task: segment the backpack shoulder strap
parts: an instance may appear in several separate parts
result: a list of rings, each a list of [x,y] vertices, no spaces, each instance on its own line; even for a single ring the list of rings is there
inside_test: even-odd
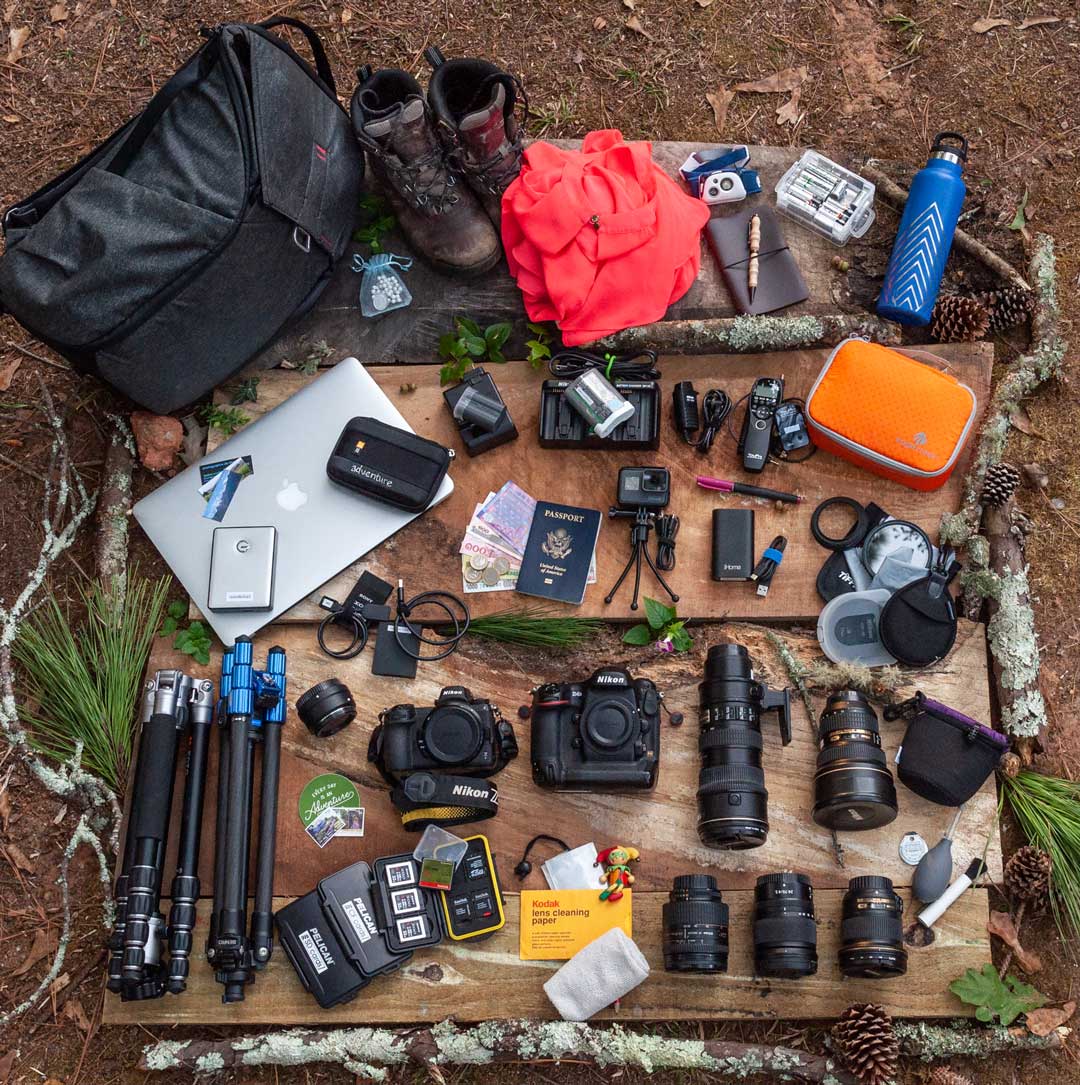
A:
[[[318,76],[336,97],[336,86],[329,61],[323,45],[316,31],[307,24],[300,20],[289,16],[275,16],[256,25],[268,31],[278,26],[288,26],[299,30],[307,40],[312,52]]]

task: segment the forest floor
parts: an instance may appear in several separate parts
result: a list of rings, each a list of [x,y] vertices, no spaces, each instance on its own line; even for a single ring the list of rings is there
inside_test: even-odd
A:
[[[200,42],[199,27],[289,13],[310,22],[325,40],[343,95],[360,63],[422,70],[424,46],[437,43],[447,55],[489,56],[524,77],[533,111],[532,137],[576,137],[593,128],[619,127],[627,138],[811,146],[856,166],[868,156],[921,166],[936,130],[959,129],[971,140],[965,228],[1021,268],[1026,234],[1046,230],[1056,239],[1066,338],[1077,326],[1080,273],[1080,20],[1073,0],[763,0],[749,5],[720,0],[420,0],[404,8],[390,0],[329,0],[262,6],[241,0],[231,9],[208,0],[2,0],[0,12],[0,207],[9,205],[75,162],[141,107]],[[1043,684],[1054,722],[1051,748],[1039,766],[1075,778],[1080,770],[1080,725],[1073,714],[1080,683],[1080,405],[1070,356],[1065,376],[1016,417],[1008,457],[1017,464],[1041,463],[1049,485],[1021,490],[1020,503],[1034,526],[1028,547],[1043,654]],[[68,425],[75,462],[91,486],[99,481],[105,446],[105,413],[119,406],[104,386],[76,374],[10,320],[0,320],[0,600],[12,600],[38,558],[43,474],[50,436],[39,412],[42,379],[51,390]],[[146,1080],[133,1066],[149,1031],[99,1027],[103,993],[101,895],[93,856],[84,848],[71,866],[75,932],[61,976],[45,1000],[0,1036],[0,1082],[132,1082]],[[21,1001],[38,984],[56,945],[60,904],[54,873],[76,815],[30,780],[9,750],[0,751],[0,1013]],[[1035,1080],[1080,1081],[1074,1054],[1004,1057],[971,1068],[976,1081],[993,1085]],[[1048,962],[1038,985],[1055,1000],[1075,996],[1080,971],[1046,918],[1030,923],[1024,940]],[[52,571],[47,588],[63,605],[75,602],[79,577],[93,569],[92,532],[87,530]],[[706,1026],[706,1035],[815,1044],[820,1037],[795,1023]],[[610,1079],[614,1072],[551,1067],[500,1069],[497,1081]],[[793,93],[732,93],[730,87],[793,69]],[[346,1082],[344,1070],[315,1067],[274,1073],[275,1083]],[[144,538],[135,537],[131,548],[144,573],[164,571]],[[1025,344],[1020,331],[998,338],[997,360],[1007,362]],[[496,1080],[493,1074],[446,1069],[447,1082]],[[137,497],[161,480],[141,469],[136,478]],[[255,1072],[228,1080],[266,1080]]]

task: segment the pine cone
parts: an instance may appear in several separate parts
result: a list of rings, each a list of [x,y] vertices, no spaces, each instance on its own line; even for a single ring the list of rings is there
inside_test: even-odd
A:
[[[1011,895],[1023,901],[1033,902],[1045,897],[1049,890],[1052,865],[1050,856],[1036,847],[1029,845],[1017,850],[1008,861],[1004,869],[1004,882]]]
[[[993,334],[1013,327],[1027,320],[1033,311],[1033,298],[1031,293],[1015,286],[1009,285],[980,295],[980,299],[987,310],[989,318],[988,331]]]
[[[971,1079],[944,1066],[936,1068],[932,1071],[928,1080],[928,1085],[972,1085]]]
[[[1007,500],[1012,497],[1021,484],[1022,479],[1020,471],[1014,465],[1004,462],[990,464],[985,473],[980,499],[982,504],[997,507],[1004,505]]]
[[[989,325],[989,313],[983,303],[977,298],[960,295],[943,295],[938,300],[931,316],[930,334],[937,341],[946,343],[975,341],[987,332]]]
[[[864,1085],[882,1085],[894,1078],[898,1068],[899,1044],[894,1032],[891,1017],[883,1007],[872,1004],[856,1004],[843,1011],[831,1032],[835,1050],[841,1062]]]

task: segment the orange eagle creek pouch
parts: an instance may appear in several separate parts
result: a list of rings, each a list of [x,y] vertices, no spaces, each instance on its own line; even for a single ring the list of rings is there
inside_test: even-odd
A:
[[[920,491],[937,490],[948,480],[972,431],[978,411],[974,391],[946,372],[892,349],[854,337],[839,344],[826,361],[806,401],[806,419],[814,444],[874,473]]]

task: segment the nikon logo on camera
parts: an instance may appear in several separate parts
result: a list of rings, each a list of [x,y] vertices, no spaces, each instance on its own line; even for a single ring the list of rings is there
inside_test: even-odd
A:
[[[498,800],[498,792],[493,790],[489,793],[487,788],[476,787],[465,784],[456,784],[452,790],[452,795],[458,797],[481,799],[489,798],[493,804],[497,804]]]
[[[394,484],[394,480],[389,478],[378,472],[362,464],[350,464],[350,472],[358,475],[385,488],[392,488]]]
[[[623,675],[614,673],[608,674],[601,673],[594,676],[594,683],[602,685],[621,685],[625,684],[625,679]]]

